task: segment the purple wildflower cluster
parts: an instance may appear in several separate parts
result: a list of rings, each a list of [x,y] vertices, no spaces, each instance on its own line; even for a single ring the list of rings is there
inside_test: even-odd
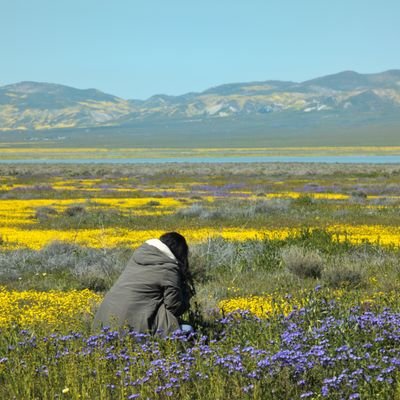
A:
[[[207,194],[211,195],[215,197],[227,197],[231,196],[238,197],[250,197],[250,195],[246,193],[241,193],[240,190],[246,189],[246,184],[242,183],[230,183],[232,184],[227,184],[219,186],[209,185],[205,184],[201,185],[191,185],[191,195],[202,195]]]
[[[313,183],[308,183],[306,184],[305,184],[301,187],[295,189],[295,190],[300,192],[315,193],[342,193],[343,189],[340,187],[336,185],[321,185]]]
[[[53,334],[42,338],[36,337],[26,331],[20,332],[18,341],[0,359],[0,365],[9,366],[11,374],[12,364],[35,360],[34,371],[39,376],[48,377],[58,369],[74,360],[82,366],[82,376],[89,379],[101,374],[110,399],[125,394],[127,399],[142,398],[179,398],[184,393],[200,398],[211,395],[217,382],[224,394],[220,398],[356,399],[393,398],[400,370],[400,313],[386,309],[379,312],[364,311],[357,307],[341,311],[335,303],[331,302],[323,309],[306,308],[292,312],[289,316],[263,320],[253,317],[248,313],[230,314],[215,322],[215,333],[209,335],[176,333],[166,339],[158,339],[131,331],[121,332],[106,328],[100,333],[89,337],[79,333],[71,333],[67,335]],[[32,358],[31,353],[41,349],[42,357]]]

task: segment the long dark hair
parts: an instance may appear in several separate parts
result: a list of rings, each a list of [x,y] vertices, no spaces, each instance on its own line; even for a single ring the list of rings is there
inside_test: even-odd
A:
[[[168,247],[174,255],[180,264],[184,265],[188,265],[188,246],[186,241],[184,237],[180,234],[176,232],[167,232],[160,237],[159,240],[168,246]]]
[[[189,264],[188,257],[189,249],[185,238],[180,234],[176,232],[167,232],[160,237],[159,240],[169,247],[169,248],[176,258],[177,259],[182,271],[184,282],[188,287],[192,295],[194,295],[195,291],[193,280],[192,276],[189,269]]]

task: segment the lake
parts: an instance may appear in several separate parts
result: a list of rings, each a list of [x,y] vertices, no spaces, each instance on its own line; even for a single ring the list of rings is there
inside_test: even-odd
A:
[[[0,163],[9,164],[18,164],[22,163],[37,164],[41,163],[56,164],[124,164],[165,163],[278,163],[340,163],[363,164],[396,164],[400,163],[400,155],[364,155],[360,156],[259,156],[209,157],[187,157],[143,158],[92,158],[54,159],[48,158],[0,160]]]

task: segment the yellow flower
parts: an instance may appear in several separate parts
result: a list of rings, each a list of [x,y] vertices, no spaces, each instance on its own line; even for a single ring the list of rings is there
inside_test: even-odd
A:
[[[375,285],[379,282],[378,281],[376,277],[373,276],[369,278],[369,281],[371,285]]]
[[[5,288],[0,286],[0,328],[16,325],[25,327],[29,327],[38,325],[55,326],[65,325],[73,328],[74,324],[79,324],[79,317],[90,314],[94,305],[100,302],[102,297],[87,289],[80,291],[73,290],[66,292],[59,291],[41,292],[33,290],[25,291],[10,291]]]
[[[304,299],[301,298],[297,299],[290,299],[283,295],[278,293],[274,293],[272,294],[268,294],[261,296],[238,297],[230,299],[222,300],[217,304],[222,312],[227,313],[237,311],[247,311],[260,318],[265,318],[272,314],[288,314],[292,311],[294,307],[302,307],[305,303]]]

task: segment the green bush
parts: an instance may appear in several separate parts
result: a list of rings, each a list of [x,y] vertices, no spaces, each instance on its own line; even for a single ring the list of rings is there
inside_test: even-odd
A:
[[[156,207],[161,205],[162,204],[158,201],[152,200],[148,202],[147,201],[146,206],[151,207]]]
[[[81,216],[82,215],[86,212],[86,208],[84,206],[80,205],[71,205],[65,209],[64,214],[65,215],[69,217]]]
[[[332,288],[342,288],[351,289],[358,288],[363,285],[364,275],[365,275],[361,267],[356,264],[351,264],[346,262],[338,266],[336,262],[331,266],[323,271],[323,280],[326,284],[328,286]]]
[[[299,207],[308,207],[314,205],[315,201],[314,200],[311,196],[303,194],[297,198],[293,200],[293,205]]]
[[[40,207],[36,208],[34,218],[38,220],[46,220],[52,216],[53,216],[59,213],[57,211],[55,208],[51,207],[43,206],[45,207]]]
[[[315,279],[320,278],[324,267],[324,261],[320,255],[318,251],[307,249],[301,247],[295,246],[291,246],[286,248],[283,248],[281,254],[283,262],[288,271],[300,278],[304,279],[307,278],[311,278]]]

